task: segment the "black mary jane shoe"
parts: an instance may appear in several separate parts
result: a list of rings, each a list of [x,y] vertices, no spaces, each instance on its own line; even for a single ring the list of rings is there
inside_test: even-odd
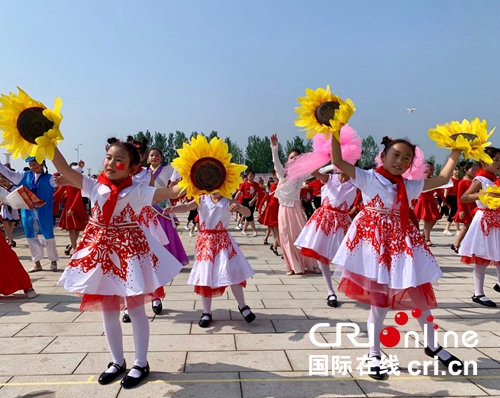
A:
[[[368,376],[376,380],[386,380],[389,378],[388,369],[384,367],[383,371],[380,366],[373,366],[369,365],[369,371]],[[381,360],[381,356],[373,356],[375,357],[370,357],[376,359]]]
[[[500,293],[500,286],[497,282],[497,284],[495,284],[493,288],[495,291]]]
[[[432,358],[437,357],[440,363],[445,366],[449,371],[450,369],[450,365],[453,361],[452,369],[451,370],[455,373],[459,371],[463,370],[463,365],[462,361],[455,356],[450,353],[449,352],[450,356],[451,357],[446,360],[441,359],[437,354],[444,348],[441,346],[435,351],[431,350],[429,347],[425,347],[424,351],[426,355]]]
[[[336,294],[332,294],[328,296],[327,300],[327,304],[328,306],[336,308],[338,305],[337,301],[337,297]]]
[[[240,312],[246,321],[248,323],[249,323],[253,322],[256,318],[255,314],[252,312],[251,311],[249,306],[248,305],[240,309],[238,306],[238,308]],[[243,312],[246,310],[250,311],[250,312],[247,316],[243,315]]]
[[[113,373],[108,373],[104,372],[100,375],[98,380],[99,384],[104,385],[108,384],[112,382],[121,374],[126,371],[126,363],[125,360],[122,366],[116,363],[112,362],[111,361],[108,365],[108,370],[111,366],[115,367],[117,371]]]
[[[149,363],[145,366],[147,367],[142,367],[135,365],[131,368],[140,371],[141,375],[138,377],[132,377],[128,375],[127,375],[123,378],[121,382],[121,386],[125,389],[129,389],[135,387],[145,378],[149,375],[150,371]]]
[[[451,250],[452,250],[456,253],[458,254],[459,252],[459,248],[457,247],[453,244],[451,246]]]
[[[70,245],[69,243],[65,248],[64,254],[67,255],[69,255],[71,251],[72,247],[71,243]]]
[[[158,305],[154,305],[154,302],[152,302],[152,309],[155,314],[161,314],[163,308],[161,300],[160,303]]]
[[[209,313],[203,313],[198,324],[200,327],[204,328],[208,328],[210,324],[212,321],[212,315]],[[204,317],[208,317],[210,319],[204,319]]]
[[[496,303],[490,300],[486,300],[486,301],[481,300],[482,297],[485,297],[485,295],[476,295],[471,297],[472,301],[481,305],[489,307],[496,307]]]
[[[128,313],[124,313],[122,317],[122,322],[125,323],[130,323],[131,321],[131,319]]]

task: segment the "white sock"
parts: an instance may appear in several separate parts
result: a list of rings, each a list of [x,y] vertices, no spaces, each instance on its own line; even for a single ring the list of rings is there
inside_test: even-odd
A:
[[[233,284],[235,285],[231,285],[232,292],[236,299],[238,303],[238,306],[240,309],[245,307],[246,305],[244,297],[243,287],[239,284]],[[242,314],[244,317],[248,316],[251,312],[251,311],[247,309],[242,312]]]
[[[500,266],[496,266],[497,276],[498,283],[500,286]]]
[[[474,268],[474,277],[475,295],[477,296],[484,295],[484,285],[486,270],[486,266],[481,266],[475,265]],[[485,297],[484,297],[480,299],[484,301]]]
[[[134,365],[142,367],[147,366],[147,357],[149,342],[150,329],[148,317],[147,317],[144,305],[130,309],[129,312],[132,322],[135,352],[135,358]],[[128,374],[128,376],[137,378],[141,376],[141,372],[132,368]]]
[[[211,314],[212,312],[211,308],[212,302],[212,297],[206,297],[202,296],[201,299],[202,297],[203,312],[206,313]],[[210,319],[206,316],[202,317],[203,320],[208,320]]]
[[[332,273],[329,264],[320,263],[320,267],[322,271],[323,277],[324,280],[327,288],[328,294],[329,295],[335,294],[332,283]]]
[[[373,335],[374,346],[370,348],[369,356],[374,357],[376,356],[381,357],[380,344],[380,333],[383,328],[383,324],[386,316],[390,308],[386,308],[371,306],[369,315],[367,321],[368,332],[370,335],[370,328],[369,326],[372,322],[374,326],[373,330],[374,336]],[[370,362],[372,366],[380,366],[380,360],[374,359]]]
[[[437,342],[435,338],[433,326],[433,322],[427,321],[427,317],[432,315],[430,310],[425,310],[427,311],[422,311],[422,315],[417,319],[423,334],[425,326],[427,329],[427,340],[426,345],[435,352],[440,346],[438,342]],[[451,357],[450,353],[443,348],[437,355],[440,359],[445,360],[449,359]]]
[[[123,345],[122,330],[120,320],[120,311],[103,311],[103,325],[104,331],[108,346],[112,356],[112,362],[123,365],[124,361],[124,354]],[[105,373],[114,373],[118,370],[113,366],[112,366],[106,370]]]

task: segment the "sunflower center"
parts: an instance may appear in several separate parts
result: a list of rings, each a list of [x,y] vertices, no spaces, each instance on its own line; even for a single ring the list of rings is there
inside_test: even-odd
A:
[[[54,123],[48,119],[43,115],[44,108],[38,107],[32,107],[26,109],[19,114],[17,121],[17,128],[22,138],[27,141],[33,144],[37,144],[35,140],[53,127]]]
[[[226,177],[226,171],[224,165],[217,159],[209,157],[199,159],[195,162],[191,169],[190,175],[192,183],[197,189],[204,190],[209,192],[219,188],[223,185]]]
[[[325,125],[330,126],[330,120],[334,118],[336,109],[339,109],[340,104],[335,101],[329,101],[321,104],[316,108],[315,115],[318,122]]]
[[[477,138],[477,135],[470,133],[457,133],[459,134],[454,134],[449,137],[455,141],[456,141],[459,136],[463,136],[466,139],[470,141],[472,141]]]

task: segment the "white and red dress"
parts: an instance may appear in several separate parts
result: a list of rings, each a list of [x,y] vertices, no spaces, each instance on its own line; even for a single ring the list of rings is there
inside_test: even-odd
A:
[[[491,265],[500,266],[500,209],[492,210],[487,208],[480,200],[476,201],[477,209],[467,232],[460,246],[459,253],[462,256],[461,261],[468,264],[473,264],[486,266]],[[478,180],[481,182],[481,189],[484,190],[495,183],[488,178],[483,176],[476,176],[473,181]]]
[[[374,170],[367,171],[356,168],[356,178],[353,182],[362,192],[365,206],[353,221],[333,261],[342,272],[342,279],[338,289],[351,298],[364,303],[380,307],[398,309],[418,307],[422,310],[438,307],[431,283],[441,277],[442,273],[436,261],[414,223],[408,218],[406,231],[403,231],[400,212],[400,202],[395,205],[397,194],[397,186]],[[424,180],[404,180],[408,201],[418,197],[423,188]]]
[[[227,286],[237,284],[246,285],[246,280],[255,274],[253,270],[231,235],[227,230],[231,217],[229,209],[230,201],[226,198],[221,198],[218,203],[214,203],[209,195],[200,196],[200,204],[198,209],[199,219],[199,234],[197,239],[195,260],[187,283],[195,286],[194,292],[205,297],[215,297],[223,294]]]
[[[105,223],[102,209],[110,193],[110,188],[93,179],[83,176],[82,195],[90,198],[93,204],[89,222],[68,265],[58,283],[70,292],[83,296],[80,310],[93,310],[116,311],[125,308],[125,297],[127,309],[142,305],[151,300],[155,292],[160,297],[164,297],[163,286],[171,281],[182,270],[182,265],[146,230],[139,226],[138,221],[142,209],[151,204],[156,189],[136,182],[119,192],[117,202],[108,226]]]
[[[357,190],[351,179],[343,183],[339,181],[338,174],[330,175],[327,183],[321,187],[321,194],[322,200],[321,205],[314,213],[301,232],[294,245],[301,250],[301,254],[305,256],[311,257],[325,264],[329,264],[334,257],[351,223],[351,219],[349,216],[349,209],[353,202],[356,196]]]

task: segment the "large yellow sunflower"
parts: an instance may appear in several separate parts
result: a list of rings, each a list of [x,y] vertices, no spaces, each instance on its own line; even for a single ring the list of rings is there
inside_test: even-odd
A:
[[[491,194],[498,195],[500,196],[500,186],[496,185],[494,185],[487,187],[486,190],[480,191],[478,197],[479,195],[479,200],[490,209],[496,209],[500,208],[500,197],[493,196],[489,195]]]
[[[45,158],[53,159],[54,153],[54,149],[63,138],[59,128],[62,117],[60,110],[62,106],[62,102],[60,98],[55,98],[54,110],[46,108],[41,102],[33,100],[28,94],[18,87],[19,94],[0,95],[0,130],[3,131],[2,136],[3,140],[0,146],[7,148],[7,151],[12,154],[14,158],[22,157],[24,159],[31,157],[35,157],[40,164]]]
[[[190,144],[184,143],[182,148],[177,150],[179,157],[173,160],[172,165],[179,173],[182,178],[178,185],[186,190],[187,196],[192,197],[199,203],[199,196],[204,194],[219,193],[223,196],[231,199],[233,193],[238,187],[242,180],[240,175],[247,167],[247,166],[230,162],[232,155],[228,151],[228,145],[220,138],[215,137],[211,139],[210,144],[205,137],[201,134],[196,137],[192,138]]]
[[[348,122],[350,117],[352,116],[356,109],[354,104],[350,99],[344,100],[331,92],[328,84],[326,90],[320,87],[315,91],[311,89],[306,89],[306,96],[297,98],[301,106],[295,108],[295,112],[300,115],[295,121],[295,125],[303,128],[306,132],[306,138],[309,139],[321,132],[327,140],[332,134],[338,141],[340,129]]]
[[[492,143],[487,141],[496,128],[493,128],[488,134],[488,128],[486,120],[480,121],[478,117],[469,122],[465,118],[461,123],[457,121],[452,121],[443,125],[437,125],[436,128],[429,130],[429,137],[436,142],[438,147],[452,149],[458,149],[462,150],[466,159],[471,158],[477,161],[483,161],[488,164],[492,163],[491,157],[485,153],[484,149]]]

